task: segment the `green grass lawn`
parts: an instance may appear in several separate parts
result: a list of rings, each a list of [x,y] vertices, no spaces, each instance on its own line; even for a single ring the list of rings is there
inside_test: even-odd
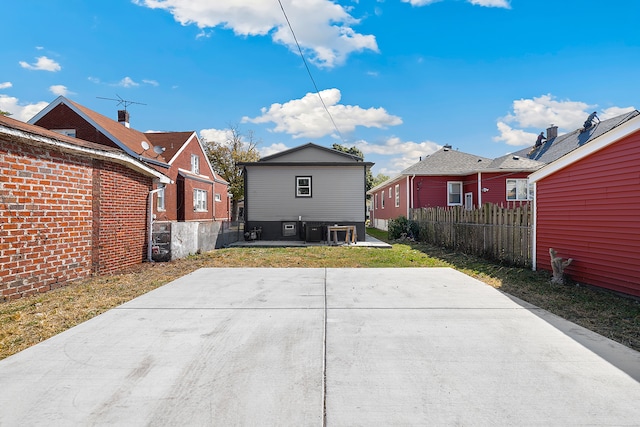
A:
[[[260,248],[226,248],[166,263],[146,263],[118,274],[89,278],[75,282],[66,287],[31,297],[0,303],[0,359],[22,350],[118,305],[200,268],[209,267],[236,267],[365,268],[452,267],[494,287],[637,350],[640,350],[640,305],[638,301],[587,287],[550,285],[548,273],[496,264],[474,257],[448,251],[434,246],[411,242],[393,242],[391,249],[358,247]],[[369,228],[368,234],[387,242],[387,233]]]

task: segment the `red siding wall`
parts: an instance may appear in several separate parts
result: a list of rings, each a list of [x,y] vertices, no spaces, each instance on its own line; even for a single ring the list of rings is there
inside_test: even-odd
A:
[[[105,273],[143,261],[146,238],[145,207],[146,193],[151,185],[151,178],[141,178],[126,168],[108,163],[103,169],[95,168],[91,160],[18,143],[0,140],[0,261],[0,300],[11,299],[46,291],[66,285],[70,281],[88,276],[92,273]]]
[[[574,258],[573,262],[565,272],[576,282],[598,286],[634,295],[640,296],[640,133],[636,133],[582,160],[539,181],[537,185],[537,224],[536,261],[538,269],[551,270],[549,248],[554,248],[562,258]]]
[[[500,172],[498,173],[482,173],[481,178],[482,182],[481,184],[482,188],[486,188],[489,190],[482,193],[482,203],[490,203],[502,206],[512,205],[515,203],[516,206],[527,202],[519,202],[507,201],[506,196],[506,179],[527,179],[529,174],[528,172],[509,173]],[[477,174],[475,178],[477,181]]]
[[[463,182],[465,181],[464,177],[458,176],[416,176],[414,180],[414,207],[417,208],[428,207],[447,206],[447,199],[448,193],[447,182]],[[464,193],[463,195],[463,203],[464,201]]]
[[[372,219],[394,219],[402,216],[407,217],[407,179],[404,178],[399,181],[397,181],[377,191],[376,192],[378,200],[377,208],[375,204],[376,202],[375,195],[372,197],[373,214]],[[395,188],[397,184],[399,186],[400,196],[400,202],[398,207],[396,207]],[[382,205],[381,198],[384,197],[384,209],[382,209]],[[389,197],[389,188],[391,191],[391,197]]]

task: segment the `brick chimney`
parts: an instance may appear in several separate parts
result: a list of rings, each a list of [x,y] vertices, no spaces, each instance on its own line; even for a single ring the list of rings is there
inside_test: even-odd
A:
[[[558,134],[558,127],[552,124],[551,124],[549,128],[547,128],[547,137],[546,135],[547,140],[550,140],[556,138]]]
[[[128,111],[124,110],[118,110],[118,122],[128,128],[130,127],[129,119],[129,115]]]

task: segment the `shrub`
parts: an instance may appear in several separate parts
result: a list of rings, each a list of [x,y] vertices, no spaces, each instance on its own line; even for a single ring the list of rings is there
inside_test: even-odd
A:
[[[407,238],[415,240],[418,240],[419,236],[419,225],[417,222],[410,220],[403,216],[388,221],[388,236],[390,240],[393,240],[403,238]]]

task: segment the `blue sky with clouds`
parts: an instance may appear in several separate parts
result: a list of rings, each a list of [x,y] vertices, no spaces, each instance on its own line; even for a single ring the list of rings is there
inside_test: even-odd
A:
[[[361,148],[367,160],[377,163],[372,172],[394,175],[445,144],[469,153],[493,158],[533,144],[536,135],[551,124],[559,125],[560,133],[575,130],[593,110],[603,119],[638,107],[640,96],[636,77],[640,66],[640,34],[637,30],[640,0],[564,0],[294,0],[109,0],[21,0],[3,4],[4,40],[0,65],[0,110],[11,112],[14,118],[26,121],[60,94],[115,119],[118,104],[102,98],[118,98],[138,102],[129,106],[132,127],[142,131],[197,131],[204,139],[223,140],[230,125],[254,136],[264,156],[311,141],[328,147],[334,142]],[[296,39],[307,63],[302,61]]]

